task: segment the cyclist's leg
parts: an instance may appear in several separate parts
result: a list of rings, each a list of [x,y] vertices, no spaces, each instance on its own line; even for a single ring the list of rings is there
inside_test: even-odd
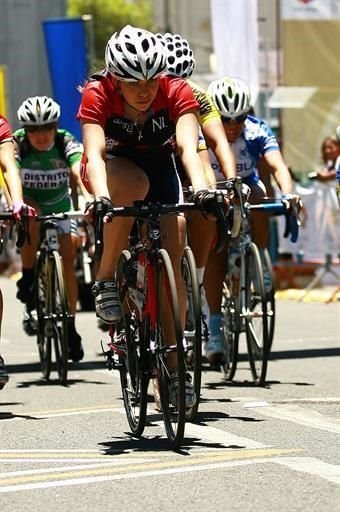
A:
[[[210,312],[205,293],[205,288],[203,284],[205,271],[209,255],[216,233],[216,221],[208,219],[199,212],[193,212],[188,215],[188,236],[189,244],[193,252],[195,258],[197,270],[197,277],[201,292],[201,301],[202,315],[205,323],[208,326],[210,322]]]
[[[227,247],[226,247],[218,254],[213,250],[211,250],[206,268],[205,274],[204,285],[206,292],[207,299],[210,311],[209,329],[210,333],[209,339],[205,347],[208,361],[213,364],[222,361],[224,353],[224,345],[222,337],[221,328],[222,324],[221,309],[223,282],[226,274],[227,266]]]
[[[270,269],[268,269],[265,262],[264,251],[269,245],[269,216],[267,213],[253,212],[250,216],[250,222],[252,239],[255,243],[260,251],[260,255],[263,266],[264,282],[266,291],[270,291],[273,284]],[[260,181],[250,183],[251,193],[248,201],[252,204],[256,204],[261,203],[266,195],[266,190],[263,183]]]
[[[255,242],[259,249],[263,249],[268,246],[269,234],[269,217],[267,213],[256,212],[252,212],[250,216],[250,220],[252,239]],[[253,181],[249,184],[245,179],[245,182],[250,186],[251,192],[249,198],[249,202],[252,204],[256,204],[261,203],[266,195],[266,190],[263,183],[260,181]]]
[[[20,250],[20,254],[22,262],[22,277],[17,282],[17,298],[22,302],[26,304],[29,302],[33,295],[34,270],[35,258],[38,246],[40,223],[36,222],[33,218],[29,220],[30,243],[26,241]],[[36,203],[25,197],[25,203],[34,207],[37,213],[39,213],[39,209]]]
[[[75,261],[77,252],[78,238],[76,231],[76,224],[68,221],[66,222],[74,227],[70,227],[71,232],[64,232],[60,237],[60,247],[59,251],[63,260],[63,268],[69,306],[69,312],[72,316],[69,321],[68,329],[69,339],[69,344],[70,356],[73,361],[79,361],[83,358],[84,353],[81,341],[81,337],[77,331],[75,325],[75,318],[78,292],[78,288],[75,270]]]
[[[75,273],[75,267],[74,267],[77,250],[78,239],[77,235],[69,233],[65,233],[60,236],[60,247],[59,251],[63,259],[63,267],[65,280],[68,296],[70,313],[74,315],[76,311],[76,306],[78,294],[78,288],[77,281]]]
[[[117,289],[114,279],[114,275],[121,251],[127,246],[129,233],[133,224],[133,219],[120,217],[115,217],[111,223],[104,224],[104,250],[96,275],[96,280],[93,290],[95,297],[97,315],[105,321],[109,323],[119,321],[121,313]],[[149,185],[149,181],[144,171],[129,159],[121,157],[111,159],[107,163],[107,180],[112,202],[117,206],[128,206],[132,205],[134,201],[144,199],[148,191]]]
[[[193,212],[188,215],[188,231],[189,243],[195,258],[197,269],[203,268],[206,266],[216,232],[216,221],[208,219],[199,212]],[[203,279],[198,283],[202,284]]]

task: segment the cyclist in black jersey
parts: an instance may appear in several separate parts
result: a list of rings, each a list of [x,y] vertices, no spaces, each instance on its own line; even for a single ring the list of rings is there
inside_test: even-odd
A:
[[[189,86],[182,79],[162,76],[166,65],[166,55],[164,47],[153,34],[142,29],[127,26],[111,37],[107,45],[105,59],[107,68],[105,72],[88,81],[84,88],[82,100],[78,114],[82,124],[84,155],[82,179],[110,213],[111,205],[127,206],[138,200],[148,199],[154,202],[169,203],[179,202],[182,198],[182,190],[179,178],[179,169],[183,167],[195,191],[206,189],[203,167],[197,151],[198,131],[196,116],[198,105]],[[103,253],[96,276],[94,291],[97,315],[108,323],[118,322],[122,316],[117,287],[114,277],[120,253],[127,245],[133,219],[116,217],[111,222],[104,225],[104,244]],[[168,251],[173,265],[178,292],[182,323],[184,328],[186,304],[186,296],[181,264],[186,238],[186,221],[183,215],[163,216],[160,220],[163,247]],[[192,383],[186,382],[186,404],[190,407],[195,401]],[[176,379],[172,380],[171,395],[176,394]]]

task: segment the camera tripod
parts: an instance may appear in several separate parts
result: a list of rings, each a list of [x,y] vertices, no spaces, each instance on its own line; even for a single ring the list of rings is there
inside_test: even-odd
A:
[[[325,262],[320,268],[321,270],[304,289],[301,297],[299,298],[298,302],[301,302],[311,290],[317,286],[324,277],[325,275],[329,273],[335,277],[338,283],[340,283],[340,275],[336,272],[332,266],[332,254],[325,254]],[[338,289],[340,288],[338,285]],[[333,293],[332,296],[333,299]]]

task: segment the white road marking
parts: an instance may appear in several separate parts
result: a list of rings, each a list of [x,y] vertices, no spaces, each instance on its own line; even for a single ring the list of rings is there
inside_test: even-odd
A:
[[[243,437],[241,437],[231,433],[217,428],[197,425],[192,423],[187,423],[185,427],[185,437],[196,437],[199,439],[211,441],[213,443],[218,443],[227,447],[239,448],[246,449],[250,449],[265,448],[273,445],[266,445],[250,439]]]
[[[273,405],[268,402],[264,401],[255,401],[257,402],[252,402],[244,403],[243,407],[245,408],[249,408],[266,407]]]
[[[280,458],[277,458],[275,462],[281,465],[283,465],[297,471],[306,473],[311,475],[315,475],[319,477],[327,480],[336,484],[340,484],[340,465],[333,465],[319,460],[315,458],[309,457],[284,457]]]
[[[333,433],[340,434],[340,420],[323,415],[316,411],[306,410],[294,405],[288,406],[290,405],[274,405],[271,407],[264,407],[259,409],[259,414],[282,420],[290,421],[302,425],[326,431]]]
[[[211,463],[194,466],[186,466],[153,470],[149,470],[118,474],[68,479],[56,481],[40,482],[33,483],[8,485],[0,488],[0,493],[6,493],[29,490],[81,485],[119,480],[146,478],[193,472],[222,469],[229,469],[249,465],[275,463],[289,468],[298,471],[322,478],[334,483],[340,484],[340,466],[324,463],[313,458],[295,457],[274,457],[246,460],[242,460]]]

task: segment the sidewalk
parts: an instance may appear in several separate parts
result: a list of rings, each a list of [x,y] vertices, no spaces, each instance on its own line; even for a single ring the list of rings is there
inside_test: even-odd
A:
[[[284,290],[280,290],[276,291],[275,297],[279,299],[295,300],[297,301],[301,300],[301,302],[324,302],[324,303],[340,301],[340,285],[338,286],[325,286],[318,288],[313,289],[307,292],[303,289],[289,288]]]

